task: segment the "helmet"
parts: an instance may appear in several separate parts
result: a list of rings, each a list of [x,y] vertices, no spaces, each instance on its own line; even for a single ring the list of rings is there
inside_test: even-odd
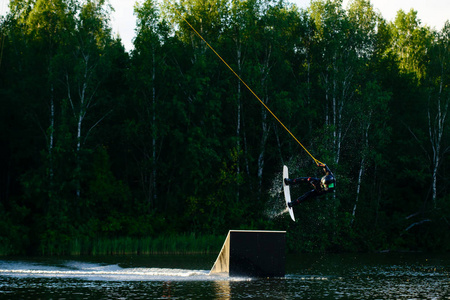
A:
[[[334,190],[336,181],[333,175],[326,175],[321,178],[321,185],[325,191],[332,190]]]

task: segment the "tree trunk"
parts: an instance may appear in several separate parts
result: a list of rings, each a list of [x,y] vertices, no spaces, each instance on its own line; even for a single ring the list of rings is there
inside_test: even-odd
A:
[[[444,104],[442,102],[443,76],[441,76],[439,90],[437,97],[437,102],[436,106],[437,110],[434,123],[432,120],[430,109],[430,103],[428,111],[429,133],[430,141],[433,151],[432,164],[432,201],[435,209],[436,208],[437,188],[437,175],[440,163],[441,150],[442,144],[442,139],[445,128],[446,117],[448,110],[449,100],[447,99]]]
[[[368,140],[370,125],[371,127],[371,113],[368,114],[366,126],[363,126],[363,139],[364,143],[362,149],[362,154],[358,176],[357,186],[356,197],[354,206],[352,214],[353,216],[352,223],[352,225],[355,218],[360,194],[360,191],[362,183],[362,178],[364,174],[366,157],[367,155],[366,151],[367,152],[369,148],[369,138]]]
[[[269,127],[267,120],[267,111],[263,108],[261,112],[262,116],[262,137],[260,143],[260,152],[258,158],[258,181],[259,195],[261,195],[262,191],[262,180],[264,168],[265,148],[265,147],[269,133]]]
[[[362,181],[362,177],[364,172],[364,167],[365,159],[364,156],[361,160],[358,175],[358,179],[357,186],[355,203],[354,205],[352,214],[353,218],[351,222],[352,225],[353,223],[356,215],[357,207],[359,199],[361,185]]]
[[[262,186],[264,166],[265,152],[265,148],[266,144],[269,134],[270,126],[267,120],[267,116],[268,112],[263,106],[261,109],[261,129],[262,129],[260,145],[260,150],[258,158],[258,187],[259,191],[258,195],[261,195],[262,191]],[[261,67],[261,76],[262,74],[261,83],[261,89],[265,95],[262,99],[265,104],[267,105],[269,101],[268,93],[266,85],[270,70],[269,62],[271,54],[271,50],[269,49],[264,63]]]
[[[152,59],[152,122],[154,130],[152,136],[152,176],[153,204],[156,203],[157,198],[156,179],[157,172],[156,157],[156,101],[156,85],[155,81],[156,75],[156,66],[155,51],[153,48]]]
[[[52,83],[50,90],[51,88],[50,103],[50,123],[49,142],[48,146],[49,160],[49,167],[50,187],[52,191],[54,174],[53,165],[53,152],[54,142],[55,120],[55,115],[54,94],[54,87]]]

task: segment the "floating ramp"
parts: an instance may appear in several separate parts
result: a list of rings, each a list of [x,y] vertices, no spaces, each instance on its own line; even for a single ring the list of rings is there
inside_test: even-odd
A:
[[[230,230],[227,236],[223,246],[209,274],[219,274],[231,276],[270,277],[285,277],[286,243],[286,231],[239,230]]]

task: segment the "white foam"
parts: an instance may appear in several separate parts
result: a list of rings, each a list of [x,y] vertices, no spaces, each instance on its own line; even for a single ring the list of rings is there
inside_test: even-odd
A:
[[[52,266],[40,265],[32,263],[10,262],[0,262],[0,276],[33,277],[76,278],[90,280],[101,280],[140,281],[193,280],[239,280],[239,278],[231,278],[213,275],[209,275],[209,270],[195,270],[181,269],[159,268],[122,268],[117,265],[105,265],[76,262],[69,262],[65,263],[61,266]],[[242,280],[248,280],[248,278],[242,278]]]

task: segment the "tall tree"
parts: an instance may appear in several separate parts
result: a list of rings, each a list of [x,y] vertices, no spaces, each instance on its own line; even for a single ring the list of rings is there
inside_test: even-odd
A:
[[[77,165],[74,173],[76,185],[76,194],[78,198],[81,196],[81,185],[82,151],[85,144],[91,133],[111,111],[105,110],[89,119],[87,114],[92,112],[93,108],[97,106],[107,99],[102,98],[102,94],[99,90],[108,72],[110,67],[106,51],[112,43],[110,29],[108,26],[108,12],[105,8],[104,0],[93,0],[87,2],[81,7],[76,25],[77,29],[75,34],[68,37],[70,40],[67,48],[63,49],[59,55],[60,78],[64,84],[67,100],[70,105],[76,125],[74,134],[75,140],[75,150]]]
[[[247,1],[247,2],[236,0],[231,3],[230,15],[231,15],[229,34],[228,34],[233,42],[235,64],[237,75],[242,78],[244,65],[247,59],[247,53],[244,41],[246,33],[249,28],[249,24],[246,23],[249,20],[248,15],[252,10],[247,7],[254,2]],[[245,88],[239,79],[236,79],[236,90],[235,94],[236,104],[235,130],[236,134],[236,152],[237,156],[236,167],[236,180],[237,184],[236,191],[236,201],[239,201],[240,197],[239,185],[241,174],[241,166],[242,140],[243,142],[243,149],[247,149],[246,144],[245,133],[242,138],[242,129],[243,125],[242,116],[243,111],[242,110],[243,88]],[[245,169],[248,176],[249,170],[248,159],[245,159]]]
[[[172,97],[178,116],[172,126],[180,134],[172,137],[172,145],[178,144],[178,147],[172,147],[176,154],[171,162],[178,172],[172,172],[170,180],[177,192],[171,204],[181,211],[187,212],[186,217],[197,217],[191,208],[196,207],[219,206],[225,199],[210,199],[210,187],[220,185],[219,179],[215,176],[204,176],[220,169],[225,153],[229,153],[228,143],[228,137],[224,135],[222,119],[223,115],[222,93],[226,82],[221,80],[224,70],[214,53],[210,50],[206,44],[194,31],[191,26],[211,45],[218,49],[219,42],[227,22],[226,18],[228,7],[223,1],[201,0],[197,1],[181,1],[180,4],[168,5],[166,11],[177,28],[176,32],[178,48],[170,56],[171,64],[176,71],[173,75],[177,87],[173,92]],[[211,216],[216,211],[210,207],[204,212]],[[192,178],[188,182],[185,178]]]
[[[19,66],[21,75],[27,83],[19,92],[19,99],[23,99],[23,108],[34,124],[30,128],[34,127],[40,129],[40,134],[35,133],[38,142],[35,147],[31,147],[32,156],[40,157],[39,164],[30,166],[21,179],[27,196],[34,200],[30,202],[29,206],[39,212],[34,214],[31,223],[32,230],[52,228],[56,230],[63,228],[67,217],[67,202],[59,193],[61,189],[61,182],[57,170],[56,152],[57,144],[56,137],[58,125],[61,120],[60,112],[62,108],[57,88],[58,80],[55,76],[56,71],[54,61],[59,50],[64,44],[64,38],[75,30],[75,18],[76,5],[71,1],[58,0],[54,1],[29,1],[14,1],[10,3],[11,15],[20,29],[20,38],[23,42],[20,48],[15,48],[19,45],[12,45],[19,53],[17,65]],[[39,233],[35,232],[32,238],[37,238]],[[45,149],[40,156],[41,146]]]
[[[429,28],[420,26],[421,22],[418,18],[417,11],[411,9],[407,14],[403,10],[399,10],[393,23],[391,23],[392,38],[392,47],[400,60],[400,67],[404,72],[413,72],[420,81],[425,74],[426,61],[427,51],[431,44],[432,36]]]
[[[353,100],[355,79],[360,67],[358,60],[357,41],[351,37],[354,32],[342,6],[342,0],[311,1],[311,15],[317,28],[316,40],[322,52],[317,58],[317,64],[321,66],[320,73],[321,85],[324,91],[325,99],[323,109],[324,122],[326,126],[331,133],[331,142],[332,148],[331,150],[335,165],[339,163],[341,157],[342,147],[346,134],[350,127],[352,122],[352,117],[348,116],[349,108]]]
[[[354,137],[360,146],[354,145],[359,153],[359,163],[357,177],[356,192],[356,196],[352,212],[353,217],[355,218],[359,200],[362,195],[361,188],[363,184],[363,177],[368,168],[380,163],[379,160],[381,147],[387,144],[389,137],[389,131],[386,127],[386,122],[389,118],[388,111],[388,105],[390,98],[390,94],[382,89],[376,82],[367,82],[358,93],[358,100],[356,118],[354,128],[356,128],[361,138]]]
[[[284,9],[283,2],[276,3],[271,1],[256,1],[255,6],[251,8],[251,12],[255,14],[247,17],[245,32],[251,33],[246,35],[245,44],[249,45],[248,52],[250,56],[245,67],[245,76],[249,78],[248,82],[262,103],[255,99],[253,95],[248,94],[247,104],[249,108],[245,110],[246,116],[246,134],[254,139],[251,143],[258,144],[258,148],[254,148],[254,156],[257,164],[256,175],[258,179],[258,196],[262,193],[265,180],[264,175],[266,171],[266,160],[271,158],[267,151],[274,128],[275,121],[265,107],[277,107],[277,100],[286,100],[283,89],[285,76],[278,76],[277,74],[285,74],[289,67],[287,60],[283,60],[286,54],[286,49],[291,49],[293,28],[289,18],[293,18],[292,11]],[[275,86],[277,82],[281,83],[279,87]]]
[[[161,117],[164,115],[164,108],[162,95],[167,91],[163,87],[164,77],[167,61],[164,44],[168,39],[169,28],[160,18],[160,13],[156,2],[152,1],[147,1],[135,7],[135,13],[138,19],[137,26],[137,35],[134,44],[132,71],[132,82],[135,87],[138,107],[137,112],[139,116],[140,124],[135,124],[138,128],[142,128],[137,135],[133,135],[133,143],[137,144],[143,156],[139,163],[140,167],[140,175],[141,184],[146,200],[151,206],[155,206],[158,196],[157,186],[158,162],[162,148],[162,143],[164,136],[164,123]]]
[[[353,207],[353,217],[355,217],[358,203],[360,198],[362,182],[364,174],[369,167],[376,163],[377,152],[378,146],[385,143],[388,139],[388,133],[384,125],[388,117],[388,102],[390,97],[388,93],[383,90],[377,82],[379,75],[367,68],[371,61],[377,54],[378,39],[380,38],[377,31],[382,24],[382,19],[380,15],[375,12],[370,2],[366,0],[354,0],[349,4],[348,15],[349,21],[351,25],[353,45],[350,49],[355,49],[357,54],[359,67],[355,66],[360,77],[356,81],[359,88],[355,87],[356,93],[356,97],[352,113],[354,113],[355,120],[352,126],[353,130],[353,138],[360,143],[358,148],[354,143],[353,147],[357,149],[358,154],[353,154],[356,159],[359,163],[357,176],[356,197]]]
[[[448,134],[448,125],[447,114],[449,109],[450,99],[450,92],[449,88],[450,80],[450,23],[447,21],[442,31],[438,33],[434,43],[430,50],[430,60],[429,67],[427,71],[428,103],[427,115],[428,117],[428,132],[431,149],[432,181],[432,202],[435,209],[436,207],[436,201],[438,194],[438,172],[444,156],[450,149],[450,145],[446,142]]]

